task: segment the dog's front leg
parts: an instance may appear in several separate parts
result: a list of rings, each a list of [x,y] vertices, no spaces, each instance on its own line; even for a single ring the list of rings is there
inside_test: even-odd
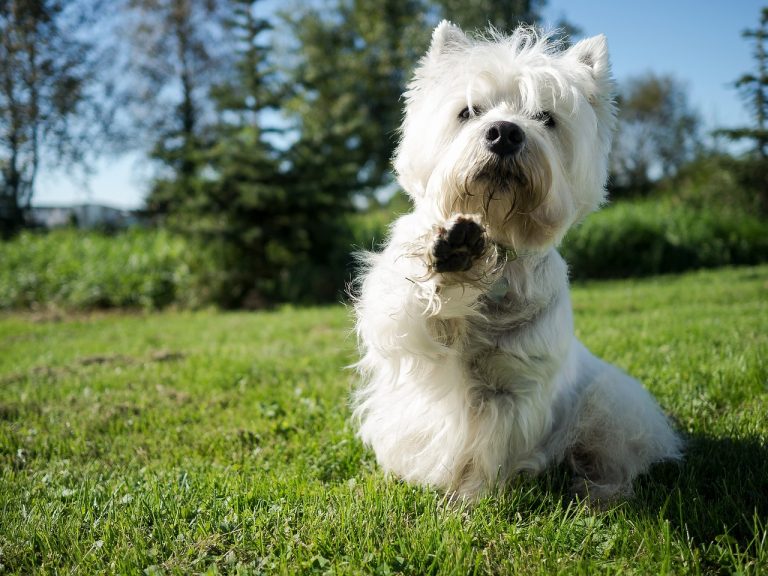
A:
[[[381,467],[407,480],[453,490],[466,483],[466,476],[473,457],[472,440],[476,431],[472,428],[467,399],[469,388],[462,352],[467,337],[468,316],[477,314],[475,303],[496,266],[495,248],[488,241],[480,219],[470,215],[456,215],[442,222],[418,212],[401,217],[395,224],[387,247],[380,253],[367,255],[367,267],[356,304],[357,328],[362,356],[357,366],[363,381],[355,397],[355,413],[360,422],[360,438],[373,448]]]
[[[420,356],[437,354],[446,345],[445,321],[458,321],[475,313],[474,307],[479,296],[488,286],[496,264],[495,247],[489,242],[479,217],[471,215],[454,215],[446,221],[437,221],[426,214],[416,212],[402,217],[394,224],[389,242],[382,253],[368,255],[368,270],[364,276],[356,308],[359,334],[364,345],[386,355],[387,351],[409,349]]]

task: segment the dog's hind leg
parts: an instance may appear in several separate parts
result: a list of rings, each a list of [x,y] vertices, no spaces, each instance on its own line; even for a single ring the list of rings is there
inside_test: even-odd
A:
[[[656,461],[680,459],[682,452],[682,441],[672,429],[668,420],[656,402],[640,383],[617,368],[594,357],[581,346],[580,357],[586,379],[582,382],[576,410],[568,436],[567,457],[575,473],[574,492],[591,500],[604,503],[632,493],[632,482],[636,476],[645,472]]]

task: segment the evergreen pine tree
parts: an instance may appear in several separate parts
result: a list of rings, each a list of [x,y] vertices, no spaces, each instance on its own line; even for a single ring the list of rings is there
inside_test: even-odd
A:
[[[768,8],[762,8],[758,28],[742,32],[743,37],[754,41],[754,53],[756,71],[742,75],[735,84],[742,94],[753,119],[752,126],[717,131],[734,140],[748,139],[754,142],[753,154],[739,163],[736,172],[742,186],[755,194],[757,209],[764,213],[768,213],[768,50],[766,46],[768,39]]]
[[[343,263],[339,262],[339,236],[347,238],[343,231],[344,218],[348,203],[342,195],[330,193],[296,176],[303,166],[296,163],[289,145],[275,146],[262,126],[269,124],[268,117],[277,113],[280,97],[274,69],[269,62],[266,35],[271,27],[269,22],[256,16],[256,3],[252,0],[232,0],[232,12],[225,25],[235,47],[235,72],[228,81],[213,87],[212,98],[216,108],[217,121],[212,130],[211,146],[205,151],[202,174],[198,178],[189,209],[194,211],[195,231],[218,238],[224,245],[233,265],[227,272],[225,303],[257,306],[276,301],[327,300],[334,297],[344,278],[333,277],[333,270],[343,274]],[[279,130],[272,128],[271,132],[279,138]]]

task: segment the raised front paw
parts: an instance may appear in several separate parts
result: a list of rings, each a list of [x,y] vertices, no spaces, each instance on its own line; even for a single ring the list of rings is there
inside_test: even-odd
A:
[[[479,222],[472,217],[459,215],[454,217],[446,223],[446,225],[437,229],[437,234],[430,248],[431,265],[434,271],[440,273],[469,271],[473,266],[476,260],[485,253],[487,245],[485,230]]]

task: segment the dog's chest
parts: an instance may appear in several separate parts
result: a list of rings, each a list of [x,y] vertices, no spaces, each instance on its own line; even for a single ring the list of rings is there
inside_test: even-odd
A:
[[[466,367],[476,384],[491,394],[522,395],[533,390],[540,392],[543,388],[547,388],[560,366],[562,353],[559,346],[542,345],[542,334],[548,330],[544,324],[550,302],[518,300],[504,303],[487,302],[482,318],[474,318],[467,322],[467,330],[462,357]]]

